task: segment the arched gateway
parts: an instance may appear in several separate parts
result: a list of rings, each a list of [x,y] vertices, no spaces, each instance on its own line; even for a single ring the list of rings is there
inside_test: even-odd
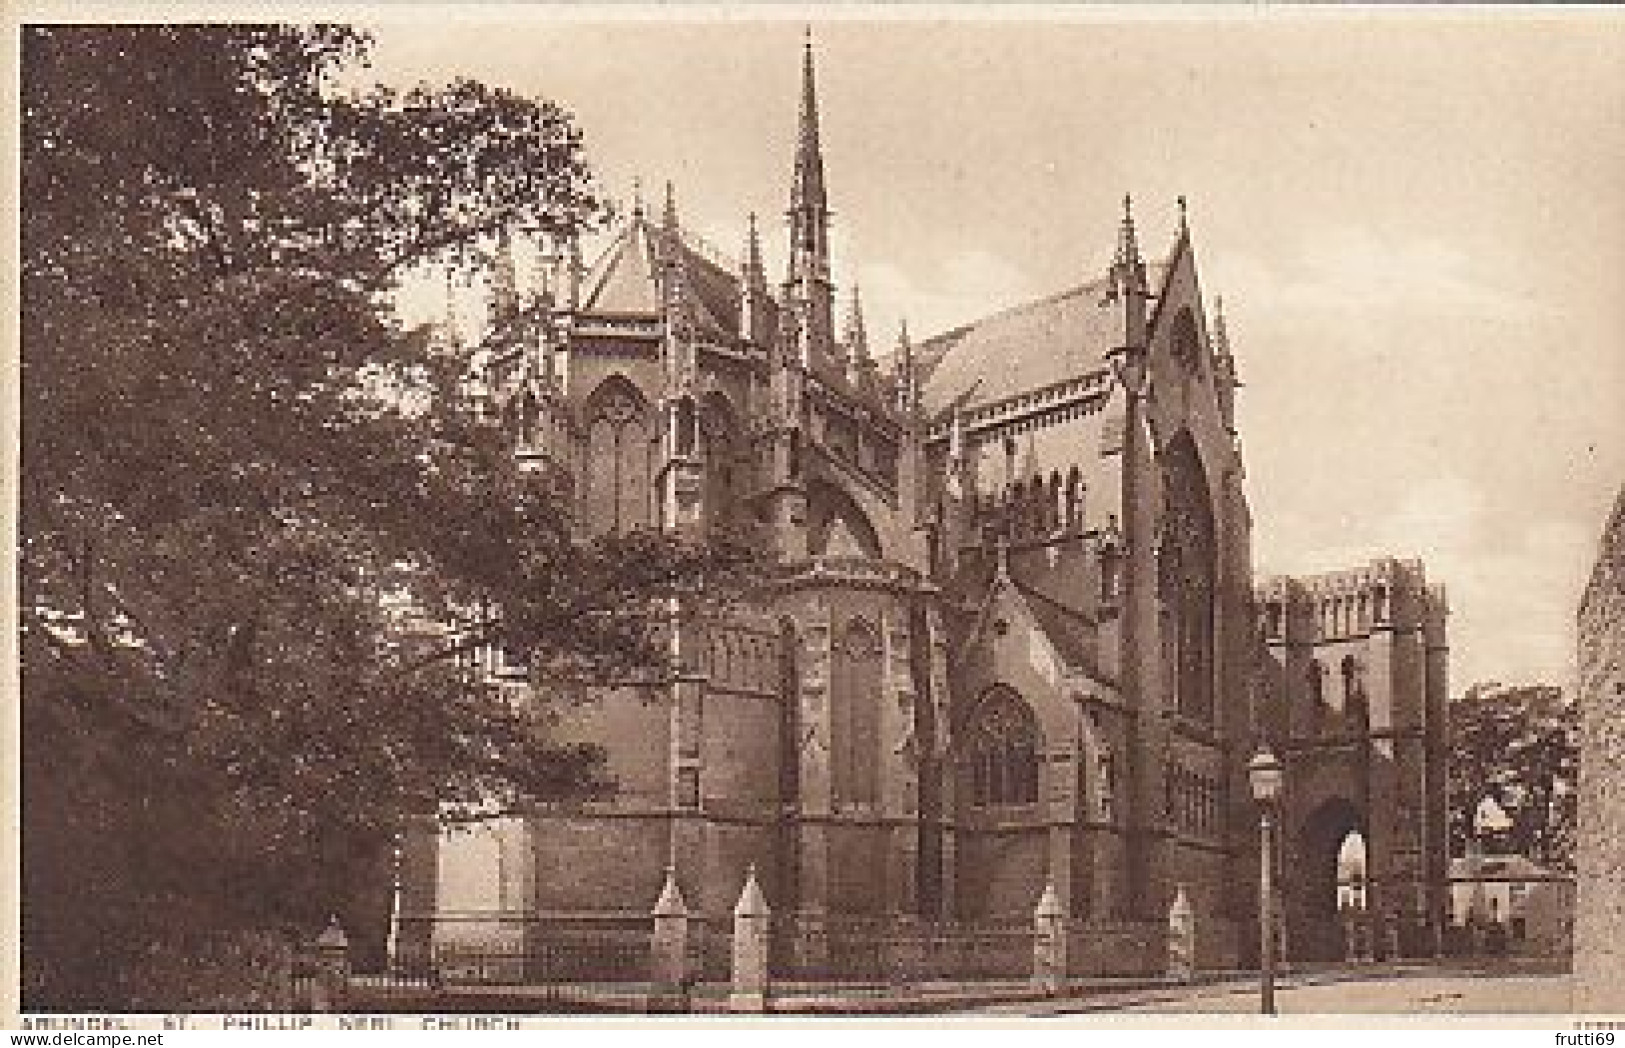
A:
[[[1260,589],[1259,604],[1265,639],[1268,731],[1287,768],[1282,815],[1283,899],[1289,954],[1305,959],[1433,955],[1441,947],[1448,852],[1446,817],[1446,657],[1443,594],[1427,584],[1420,563],[1381,560],[1363,569],[1295,580],[1273,580]],[[1338,854],[1351,832],[1360,834],[1365,846],[1358,893],[1348,884],[1339,907]]]

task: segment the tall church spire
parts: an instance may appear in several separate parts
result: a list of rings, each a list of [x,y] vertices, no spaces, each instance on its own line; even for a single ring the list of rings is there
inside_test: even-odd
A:
[[[813,50],[811,32],[809,27],[805,35],[799,125],[791,204],[793,217],[805,211],[808,217],[821,219],[828,210],[820,139]]]
[[[789,264],[784,298],[795,310],[803,363],[810,363],[815,353],[830,354],[834,348],[833,293],[830,277],[828,242],[828,207],[819,130],[813,51],[809,28],[804,49],[800,116],[789,211],[790,235]]]

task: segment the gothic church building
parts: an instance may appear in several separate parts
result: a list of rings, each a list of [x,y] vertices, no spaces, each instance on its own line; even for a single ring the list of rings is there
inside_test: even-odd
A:
[[[872,346],[856,301],[838,324],[812,52],[808,45],[791,186],[788,273],[770,284],[752,220],[741,265],[725,265],[684,232],[670,191],[658,217],[635,207],[595,265],[566,261],[554,282],[555,310],[544,338],[492,364],[491,383],[516,425],[521,456],[573,476],[580,518],[589,529],[743,530],[777,559],[777,574],[750,612],[680,620],[677,665],[667,680],[605,687],[561,710],[560,733],[604,744],[617,793],[604,801],[548,806],[468,832],[423,830],[405,842],[396,946],[464,933],[480,921],[646,918],[670,867],[691,912],[725,919],[751,866],[776,917],[812,930],[856,919],[971,923],[1026,922],[1046,885],[1076,927],[1108,933],[1159,928],[1180,889],[1197,915],[1199,963],[1233,965],[1256,949],[1257,820],[1244,769],[1262,743],[1287,764],[1281,867],[1289,949],[1306,956],[1337,953],[1334,856],[1349,831],[1366,838],[1374,919],[1387,952],[1428,952],[1444,907],[1444,606],[1416,563],[1387,560],[1326,578],[1256,581],[1235,404],[1239,382],[1222,315],[1204,307],[1193,237],[1183,213],[1166,257],[1146,259],[1126,202],[1108,273],[926,340]],[[1162,963],[1125,948],[1098,968]]]

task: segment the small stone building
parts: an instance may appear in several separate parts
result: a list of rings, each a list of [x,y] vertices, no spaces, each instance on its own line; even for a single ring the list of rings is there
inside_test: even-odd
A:
[[[1571,952],[1574,910],[1574,877],[1547,868],[1521,855],[1485,854],[1475,847],[1464,856],[1452,859],[1449,870],[1450,926],[1455,952],[1567,958]]]

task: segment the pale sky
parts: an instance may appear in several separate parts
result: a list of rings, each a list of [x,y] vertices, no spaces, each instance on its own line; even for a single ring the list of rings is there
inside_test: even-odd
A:
[[[1625,474],[1625,16],[1604,12],[1286,12],[1257,8],[1136,13],[1028,11],[1022,20],[959,9],[950,20],[903,9],[814,20],[825,158],[835,223],[839,301],[859,282],[872,342],[888,345],[904,315],[916,337],[1101,275],[1110,257],[1122,194],[1132,192],[1148,255],[1170,244],[1177,195],[1187,195],[1205,297],[1223,295],[1242,378],[1240,414],[1260,574],[1348,567],[1378,554],[1420,557],[1451,593],[1452,694],[1479,680],[1573,682],[1573,614],[1607,509]],[[450,9],[380,25],[373,75],[393,85],[463,75],[555,100],[577,114],[605,190],[624,201],[636,176],[652,200],[673,179],[684,224],[737,255],[748,210],[761,213],[771,275],[777,278],[797,112],[802,20],[779,17],[520,21],[512,9]]]

